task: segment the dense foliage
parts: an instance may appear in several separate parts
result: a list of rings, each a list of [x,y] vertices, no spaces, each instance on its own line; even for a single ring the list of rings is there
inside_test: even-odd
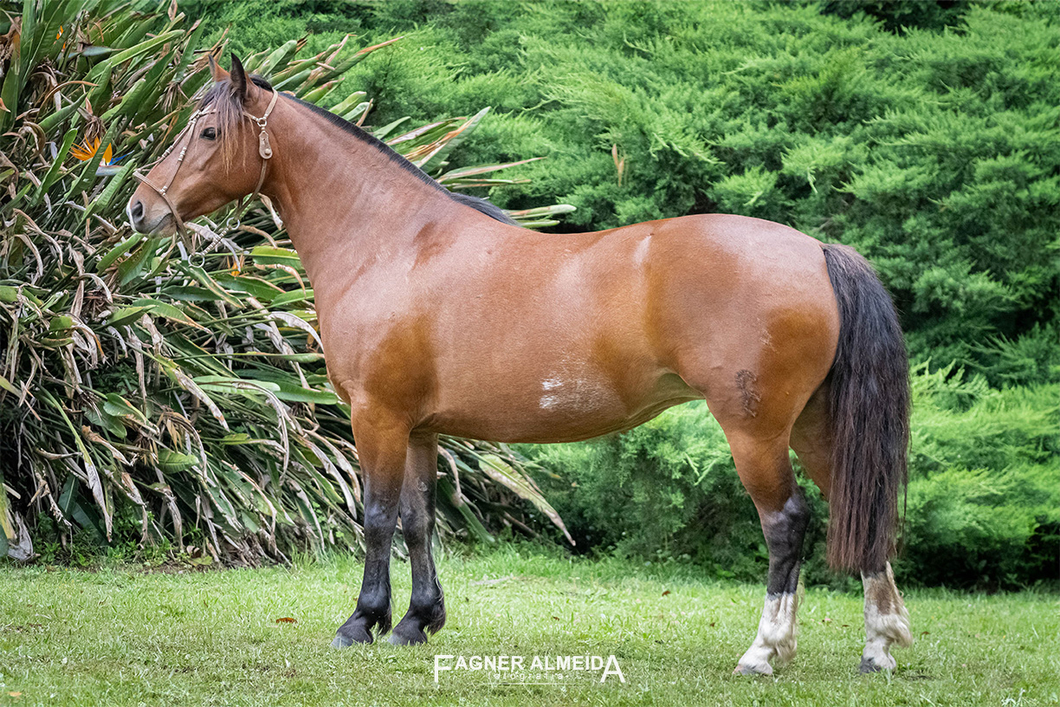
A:
[[[361,484],[347,407],[339,403],[326,378],[313,302],[299,261],[272,210],[256,203],[240,225],[192,224],[199,244],[131,232],[123,208],[136,183],[131,170],[151,164],[180,132],[209,76],[206,57],[221,45],[204,42],[205,26],[149,1],[131,6],[114,0],[27,1],[20,7],[0,1],[0,99],[0,227],[0,554],[29,557],[31,532],[40,549],[77,531],[96,539],[197,546],[207,559],[283,557],[292,549],[357,548],[361,543]],[[554,516],[510,451],[494,444],[444,441],[440,507],[443,532],[490,538],[488,528],[533,523],[519,495]],[[325,98],[349,69],[377,50],[342,38],[315,56],[296,58],[304,43],[293,40],[243,58],[247,67],[310,102]],[[486,182],[498,165],[448,171],[446,157],[484,116],[481,111],[470,119],[446,119],[421,128],[393,123],[375,132],[453,189]],[[362,119],[370,104],[355,92],[334,109],[350,120]],[[547,223],[548,208],[517,214],[525,222]]]

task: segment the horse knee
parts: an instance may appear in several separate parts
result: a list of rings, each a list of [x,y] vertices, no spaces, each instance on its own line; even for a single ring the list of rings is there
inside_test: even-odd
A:
[[[411,549],[413,545],[423,545],[429,542],[434,529],[434,518],[432,513],[426,509],[410,505],[403,505],[401,510],[402,530],[406,543]]]
[[[396,508],[391,507],[390,504],[375,503],[365,506],[363,527],[366,541],[371,544],[374,540],[387,540],[395,529],[397,517]]]

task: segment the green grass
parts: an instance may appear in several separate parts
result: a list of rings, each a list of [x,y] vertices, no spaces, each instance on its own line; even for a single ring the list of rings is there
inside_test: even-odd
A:
[[[1031,705],[1060,703],[1057,595],[1031,592],[988,596],[932,590],[910,591],[906,596],[918,640],[912,648],[895,652],[900,666],[894,675],[857,676],[862,641],[861,596],[811,588],[802,607],[799,656],[772,678],[735,678],[729,673],[755,633],[764,589],[758,585],[701,581],[691,566],[643,566],[615,561],[569,561],[521,546],[482,556],[444,558],[439,566],[448,601],[449,625],[426,646],[402,649],[383,644],[338,651],[328,648],[334,630],[353,609],[362,567],[354,560],[334,560],[286,568],[149,574],[127,566],[97,570],[0,567],[0,704],[138,705],[331,705],[394,704],[541,705],[548,704],[747,705]],[[482,672],[447,672],[434,684],[434,654],[461,655],[616,655],[628,682],[598,684],[599,672],[570,675],[557,685],[505,686]],[[394,573],[398,618],[409,596],[408,565],[397,562]],[[275,623],[281,617],[295,617],[297,623]]]

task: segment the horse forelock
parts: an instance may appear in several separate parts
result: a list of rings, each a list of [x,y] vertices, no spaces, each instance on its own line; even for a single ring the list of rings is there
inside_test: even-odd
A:
[[[226,169],[230,167],[236,155],[236,141],[230,138],[237,133],[237,129],[245,118],[244,113],[245,108],[238,90],[229,78],[215,83],[204,95],[199,105],[199,111],[210,107],[215,111],[219,144]],[[271,92],[275,90],[268,81],[257,75],[251,75],[250,79],[257,87]]]

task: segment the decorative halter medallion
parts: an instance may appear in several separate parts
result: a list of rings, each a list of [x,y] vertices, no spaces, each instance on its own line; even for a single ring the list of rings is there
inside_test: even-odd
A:
[[[170,198],[168,192],[182,164],[191,141],[195,138],[195,124],[200,117],[217,112],[213,107],[197,111],[191,115],[188,125],[179,134],[171,147],[162,154],[158,161],[164,160],[175,146],[181,142],[185,133],[189,134],[188,141],[181,148],[174,171],[165,185],[159,187],[138,170],[133,171],[133,176],[146,185],[150,187],[162,197],[172,214],[177,230],[182,237],[186,237],[187,232],[184,222]],[[267,130],[268,119],[278,100],[279,92],[274,90],[265,113],[259,118],[243,110],[243,115],[259,127],[258,144],[258,152],[263,161],[258,181],[254,190],[236,211],[240,215],[259,194],[265,178],[268,162],[274,155]]]

